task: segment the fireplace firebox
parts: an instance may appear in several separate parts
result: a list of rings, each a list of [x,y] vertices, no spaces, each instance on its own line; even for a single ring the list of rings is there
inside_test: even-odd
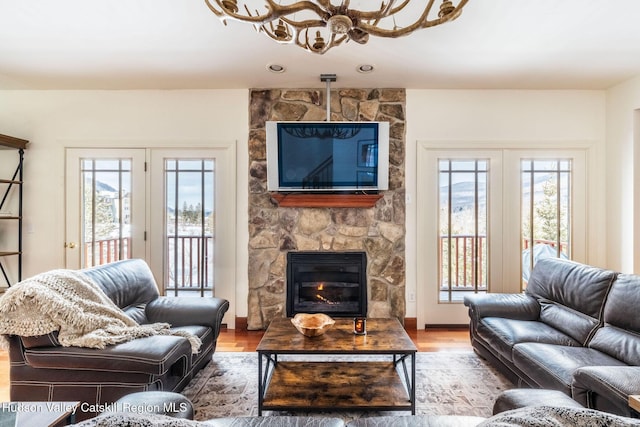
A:
[[[291,317],[298,313],[322,313],[335,317],[365,317],[367,313],[367,286],[366,271],[367,261],[365,252],[288,252],[287,257],[287,293],[286,302],[287,316]]]

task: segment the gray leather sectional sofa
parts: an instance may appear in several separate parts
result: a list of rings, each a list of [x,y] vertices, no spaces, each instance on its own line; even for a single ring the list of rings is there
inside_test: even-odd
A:
[[[525,292],[520,294],[477,294],[466,297],[464,303],[469,309],[471,343],[476,352],[489,361],[519,386],[561,390],[586,407],[626,416],[632,415],[627,401],[630,394],[640,394],[640,276],[620,273],[561,259],[547,258],[538,261],[532,273]]]
[[[228,301],[218,298],[175,298],[159,296],[157,286],[149,267],[142,259],[132,259],[81,270],[99,285],[110,299],[128,315],[140,324],[160,322],[168,323],[175,329],[187,331],[199,337],[202,342],[199,352],[193,355],[191,345],[185,337],[172,335],[157,335],[145,337],[100,349],[59,346],[55,332],[46,335],[31,337],[9,336],[10,378],[11,401],[81,401],[84,405],[83,418],[102,412],[104,406],[129,393],[150,390],[180,391],[187,385],[194,375],[212,359],[223,317],[229,306]]]
[[[344,422],[341,418],[320,415],[316,416],[261,416],[221,418],[202,421],[180,420],[170,417],[144,414],[140,415],[115,414],[88,420],[76,425],[80,427],[115,427],[130,426],[141,427],[146,426],[165,427],[498,427],[587,426],[640,427],[640,420],[609,414],[591,409],[541,406],[515,409],[486,418],[457,415],[407,415],[367,416]]]
[[[193,421],[194,410],[191,402],[181,394],[162,392],[144,392],[124,397],[114,404],[114,412],[107,412],[97,417],[80,423],[78,427],[164,426],[171,427],[198,427],[202,426],[219,427],[390,427],[501,427],[586,426],[640,427],[640,420],[614,415],[583,407],[561,392],[550,390],[512,389],[499,394],[493,408],[493,416],[489,418],[460,415],[403,415],[361,414],[362,416],[351,419],[356,412],[346,416],[346,420],[330,414],[304,415],[294,415],[240,416],[199,421]],[[144,411],[132,413],[126,410],[126,403],[136,406],[145,401]],[[165,403],[172,403],[183,409],[176,412],[166,410]]]

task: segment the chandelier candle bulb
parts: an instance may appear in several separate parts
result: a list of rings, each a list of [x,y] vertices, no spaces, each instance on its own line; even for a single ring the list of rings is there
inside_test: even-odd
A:
[[[355,317],[357,318],[354,318],[354,334],[359,335],[365,335],[366,333],[366,318],[359,317]]]

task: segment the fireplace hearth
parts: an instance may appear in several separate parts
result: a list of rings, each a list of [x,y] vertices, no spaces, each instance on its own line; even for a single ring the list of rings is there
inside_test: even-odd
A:
[[[298,313],[322,313],[335,317],[364,317],[367,313],[367,290],[366,269],[367,261],[365,252],[288,252],[287,257],[287,296],[286,300],[287,316],[291,317]]]

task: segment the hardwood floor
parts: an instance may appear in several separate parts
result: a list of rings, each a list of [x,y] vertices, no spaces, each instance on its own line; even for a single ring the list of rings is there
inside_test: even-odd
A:
[[[409,335],[420,352],[428,352],[471,350],[469,338],[469,333],[467,329],[429,329],[427,330],[417,330],[409,331]],[[217,343],[216,351],[229,352],[254,352],[262,336],[263,331],[249,331],[228,329],[221,332]],[[0,351],[0,402],[9,401],[9,366],[8,355],[6,351]]]
[[[471,350],[471,348],[468,329],[435,329],[407,331],[409,335],[414,342],[419,351],[426,352]],[[216,351],[234,352],[254,352],[264,332],[261,331],[227,330],[223,330],[218,338]]]

